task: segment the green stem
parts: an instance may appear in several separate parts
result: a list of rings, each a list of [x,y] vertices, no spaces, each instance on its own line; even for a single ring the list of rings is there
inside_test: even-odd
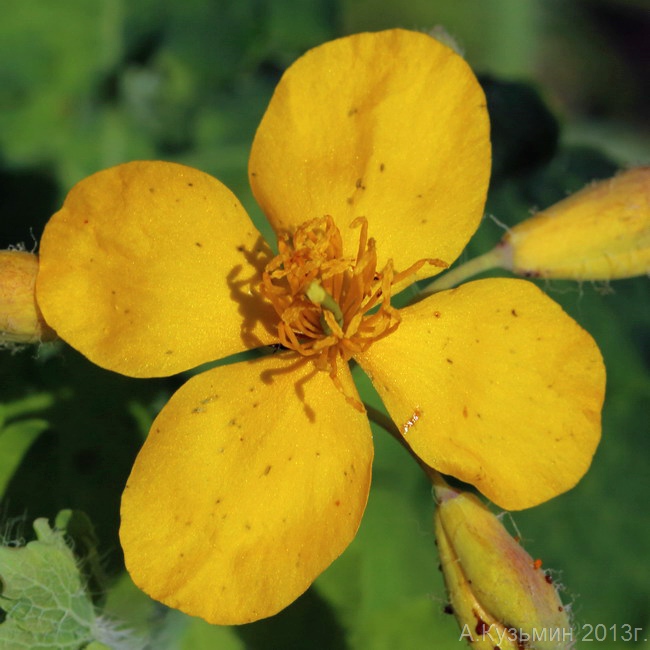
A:
[[[418,296],[418,299],[442,290],[454,288],[469,278],[484,271],[496,268],[507,268],[503,247],[498,245],[490,251],[472,259],[465,263],[445,273],[425,287]]]
[[[444,482],[439,473],[421,460],[408,444],[395,424],[389,417],[379,410],[369,405],[364,403],[369,420],[382,428],[394,438],[398,443],[404,447],[420,467],[430,481],[434,486]]]

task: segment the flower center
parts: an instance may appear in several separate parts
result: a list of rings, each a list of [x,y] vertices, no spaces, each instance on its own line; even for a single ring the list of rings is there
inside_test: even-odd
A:
[[[363,406],[354,398],[346,394],[338,377],[338,365],[340,361],[346,362],[356,354],[364,352],[373,342],[388,335],[396,330],[401,320],[399,311],[390,305],[391,287],[417,271],[426,263],[447,266],[439,260],[422,259],[401,273],[395,273],[391,260],[378,272],[375,240],[368,237],[368,222],[361,216],[352,222],[351,227],[360,227],[358,252],[355,258],[343,256],[343,244],[340,232],[330,215],[307,222],[298,228],[291,239],[287,237],[279,242],[279,254],[269,262],[264,271],[261,292],[272,304],[279,316],[278,334],[281,344],[307,357],[313,357],[318,369],[328,371],[336,386],[356,408],[363,411]]]

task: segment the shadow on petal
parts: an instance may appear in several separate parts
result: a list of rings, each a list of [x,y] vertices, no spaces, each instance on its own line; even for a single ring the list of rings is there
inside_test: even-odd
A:
[[[246,348],[251,349],[269,344],[277,341],[277,315],[271,304],[260,295],[257,288],[260,283],[263,270],[272,257],[270,249],[262,237],[258,237],[250,249],[242,245],[236,247],[242,258],[242,264],[236,264],[228,274],[227,279],[231,300],[238,304],[238,312],[242,317],[241,332],[241,339]]]

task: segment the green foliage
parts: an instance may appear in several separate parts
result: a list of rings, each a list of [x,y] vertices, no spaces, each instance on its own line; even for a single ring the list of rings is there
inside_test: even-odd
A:
[[[13,418],[42,410],[50,406],[53,401],[52,396],[45,394],[40,394],[10,403],[4,404],[0,403],[0,496],[3,495],[10,480],[30,446],[47,427],[47,421],[39,418],[29,418],[11,422]]]
[[[443,22],[478,72],[489,72],[495,171],[487,208],[503,226],[487,219],[467,249],[470,256],[487,250],[509,226],[588,183],[647,155],[647,141],[637,123],[635,61],[626,48],[607,49],[617,34],[601,27],[606,8],[623,20],[641,1],[601,2],[590,12],[574,4],[511,0],[419,0],[409,3],[381,0],[192,0],[184,3],[167,0],[7,0],[0,23],[0,183],[3,198],[0,237],[3,246],[36,234],[74,181],[106,166],[137,158],[162,158],[191,164],[217,176],[241,197],[265,235],[269,235],[245,181],[247,157],[254,131],[281,71],[307,48],[345,33],[394,26],[429,29]],[[236,628],[219,628],[159,606],[138,590],[124,573],[117,535],[120,492],[152,418],[183,379],[136,381],[97,369],[73,351],[54,346],[50,351],[0,355],[0,488],[5,516],[54,517],[64,508],[52,530],[44,519],[36,519],[37,540],[0,549],[1,596],[0,648],[65,648],[137,648],[144,637],[155,650],[259,650],[263,648],[364,650],[460,648],[455,620],[443,613],[445,599],[432,532],[433,505],[428,484],[401,448],[375,429],[376,456],[371,497],[357,539],[303,597],[275,618]],[[649,434],[646,409],[650,395],[650,292],[647,277],[601,286],[556,283],[542,286],[597,339],[609,370],[603,441],[588,475],[572,492],[514,517],[530,552],[559,574],[578,624],[631,625],[650,631],[650,577],[646,559],[650,536],[647,514]],[[369,383],[359,374],[363,399],[379,405]],[[122,634],[105,620],[123,620],[134,634]],[[599,650],[635,646],[610,639]],[[80,514],[86,510],[98,533]],[[68,541],[85,561],[75,558]]]
[[[0,547],[0,576],[2,587],[0,595],[0,606],[5,616],[0,628],[0,647],[15,650],[41,648],[45,650],[80,650],[93,640],[110,642],[112,648],[136,648],[136,642],[117,646],[113,641],[127,639],[124,633],[110,631],[110,626],[97,617],[83,574],[65,536],[66,529],[57,527],[51,529],[46,519],[38,519],[33,523],[37,539],[23,545],[15,543]],[[81,515],[68,512],[60,515],[58,524],[69,524]]]

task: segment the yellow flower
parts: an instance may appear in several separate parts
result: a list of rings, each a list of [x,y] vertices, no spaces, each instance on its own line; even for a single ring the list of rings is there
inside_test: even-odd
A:
[[[458,256],[481,220],[490,168],[489,128],[484,96],[470,68],[453,52],[425,34],[394,30],[339,39],[311,50],[286,70],[255,136],[249,166],[250,183],[256,198],[279,237],[279,253],[275,258],[236,198],[217,180],[197,170],[164,162],[133,162],[95,174],[76,185],[43,234],[37,296],[46,319],[63,339],[101,366],[136,377],[168,375],[247,349],[280,342],[285,350],[249,361],[220,366],[192,377],[173,397],[158,416],[135,463],[123,497],[121,535],[127,567],[137,585],[161,602],[217,624],[243,623],[274,614],[298,597],[353,539],[367,501],[373,452],[370,427],[346,361],[353,359],[366,371],[410,446],[428,465],[475,485],[488,497],[506,509],[532,506],[572,487],[587,470],[599,439],[605,371],[592,338],[530,282],[501,279],[476,281],[397,311],[389,296],[416,279],[434,275]]]

